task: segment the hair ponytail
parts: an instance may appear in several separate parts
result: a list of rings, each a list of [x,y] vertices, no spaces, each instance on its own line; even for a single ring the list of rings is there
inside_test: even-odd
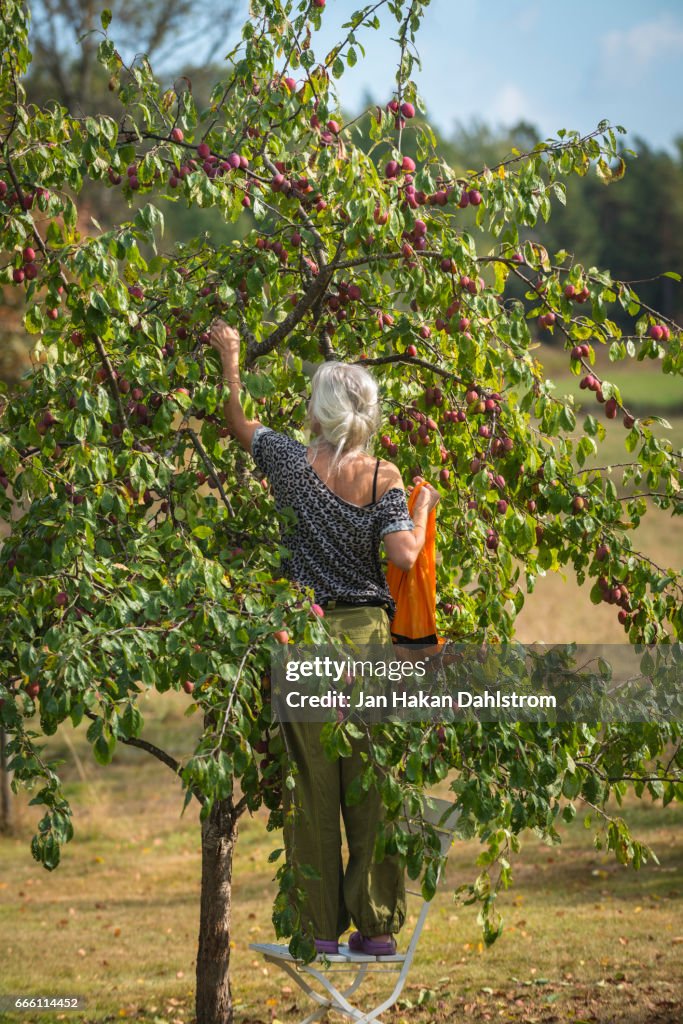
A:
[[[355,453],[366,449],[380,422],[380,408],[377,383],[368,370],[360,366],[334,361],[321,363],[313,376],[311,397],[308,408],[309,421],[319,424],[320,432],[318,443],[326,443],[334,449],[330,465],[331,472],[338,468]]]

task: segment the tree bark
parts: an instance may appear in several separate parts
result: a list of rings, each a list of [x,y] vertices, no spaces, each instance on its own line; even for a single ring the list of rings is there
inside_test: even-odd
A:
[[[232,1024],[233,1014],[229,974],[230,950],[232,862],[238,828],[237,817],[231,800],[215,801],[209,816],[202,823],[202,870],[199,938],[196,971],[196,1024]]]
[[[10,773],[7,768],[6,744],[7,738],[5,731],[0,727],[0,833],[9,833],[12,829],[12,795],[10,785]]]

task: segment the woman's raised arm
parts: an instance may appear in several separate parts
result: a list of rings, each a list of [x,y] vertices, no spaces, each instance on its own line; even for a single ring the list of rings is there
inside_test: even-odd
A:
[[[246,451],[251,452],[251,441],[256,428],[262,424],[257,420],[247,420],[240,402],[240,392],[241,386],[239,362],[240,358],[240,340],[239,333],[219,318],[212,326],[209,333],[209,343],[221,355],[223,378],[230,390],[230,397],[224,404],[224,416],[229,430]]]

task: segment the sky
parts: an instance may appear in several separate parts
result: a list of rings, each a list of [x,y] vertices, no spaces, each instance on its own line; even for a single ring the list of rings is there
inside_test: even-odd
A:
[[[552,136],[562,127],[588,133],[604,118],[626,127],[631,140],[638,135],[654,148],[672,149],[673,138],[683,135],[683,0],[573,0],[569,5],[553,0],[430,0],[418,38],[418,50],[424,68],[413,75],[432,122],[448,136],[458,121],[467,125],[477,118],[491,125],[510,125],[523,118],[538,127],[543,136]],[[359,111],[367,94],[386,101],[393,89],[398,50],[390,39],[396,22],[387,14],[383,29],[363,32],[366,56],[337,83],[344,111]],[[340,38],[339,27],[363,0],[327,0],[321,34],[312,46],[320,58]]]

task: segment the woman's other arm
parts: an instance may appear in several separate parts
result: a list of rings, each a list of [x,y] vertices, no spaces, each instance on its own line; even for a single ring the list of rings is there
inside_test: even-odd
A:
[[[415,528],[411,530],[397,530],[385,534],[383,540],[388,560],[402,570],[408,571],[412,568],[425,543],[427,523],[430,511],[440,501],[440,494],[429,484],[424,482],[417,496],[411,516]],[[391,479],[387,488],[404,486],[398,468],[391,463]],[[417,482],[421,482],[421,478],[417,478]]]
[[[239,362],[240,356],[240,338],[237,331],[219,319],[213,325],[209,333],[209,343],[221,355],[223,379],[229,386],[230,398],[224,402],[224,416],[230,432],[247,451],[251,453],[251,443],[254,432],[262,424],[257,420],[247,420],[240,402],[240,392],[241,386]]]

